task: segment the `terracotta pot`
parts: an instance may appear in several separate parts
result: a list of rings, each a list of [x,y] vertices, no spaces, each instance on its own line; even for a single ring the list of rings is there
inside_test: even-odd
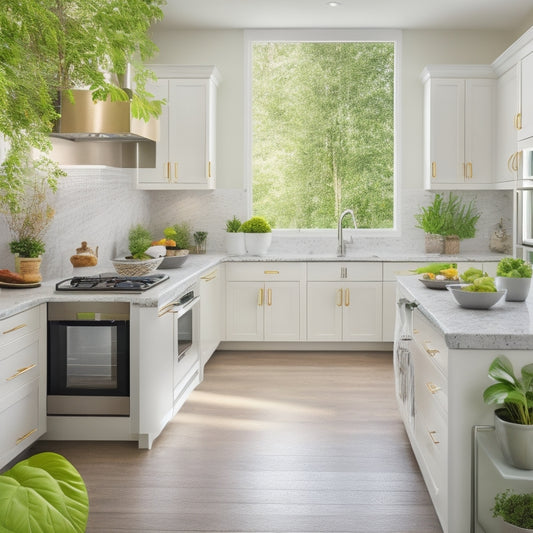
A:
[[[444,237],[441,235],[425,233],[425,253],[438,253],[442,254],[444,251]]]
[[[445,236],[444,243],[444,253],[448,255],[455,255],[459,254],[460,250],[460,238],[455,235]]]

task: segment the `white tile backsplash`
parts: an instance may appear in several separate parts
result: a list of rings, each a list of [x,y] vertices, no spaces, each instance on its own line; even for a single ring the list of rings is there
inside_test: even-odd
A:
[[[43,260],[42,272],[45,279],[72,276],[72,268],[69,259],[83,240],[99,247],[100,264],[104,265],[112,258],[127,252],[128,231],[135,224],[142,223],[152,231],[154,239],[162,237],[162,228],[180,222],[189,222],[193,231],[208,231],[207,250],[214,252],[224,252],[225,221],[235,215],[244,221],[247,215],[246,192],[241,189],[220,189],[209,191],[151,191],[137,190],[134,185],[134,171],[130,169],[80,167],[68,169],[68,175],[60,181],[59,190],[52,199],[56,215],[45,236],[47,250]],[[352,246],[363,252],[379,253],[424,252],[424,232],[415,227],[414,213],[432,201],[433,193],[411,189],[401,191],[400,233],[398,237],[365,237],[356,235]],[[463,252],[487,252],[490,237],[501,218],[505,226],[511,232],[512,206],[512,191],[466,191],[460,195],[467,201],[474,197],[482,214],[478,224],[477,237],[460,242]],[[302,234],[287,236],[274,232],[271,249],[273,253],[299,253],[334,254],[336,250],[336,231],[329,236],[315,236]],[[7,245],[11,239],[5,222],[0,221],[0,268],[14,269],[14,261]]]

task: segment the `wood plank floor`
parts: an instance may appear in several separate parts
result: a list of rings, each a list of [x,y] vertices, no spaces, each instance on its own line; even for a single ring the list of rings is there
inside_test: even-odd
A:
[[[219,351],[206,364],[205,379],[156,441],[151,451],[138,450],[135,443],[74,442],[39,441],[29,452],[55,451],[64,455],[77,467],[87,484],[90,500],[89,532],[207,532],[442,533],[441,529],[399,418],[394,397],[391,352],[239,352]]]

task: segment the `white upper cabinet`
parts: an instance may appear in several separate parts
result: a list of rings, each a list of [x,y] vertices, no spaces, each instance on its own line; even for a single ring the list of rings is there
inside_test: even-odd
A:
[[[220,77],[216,67],[185,67],[160,65],[150,67],[158,76],[158,82],[147,87],[157,98],[166,100],[160,120],[160,137],[157,143],[139,143],[139,168],[137,174],[138,189],[215,189],[216,165],[215,147],[216,141],[216,92]]]
[[[496,87],[494,79],[490,77],[491,71],[490,67],[473,69],[473,76],[465,77],[469,71],[450,67],[426,68],[421,75],[425,85],[424,102],[424,176],[426,189],[481,189],[492,188],[492,180],[494,164],[495,108]]]
[[[519,63],[520,77],[520,105],[518,119],[518,140],[523,140],[533,136],[533,51],[523,57]]]
[[[494,175],[494,182],[498,188],[512,188],[517,178],[518,166],[517,137],[517,126],[519,118],[519,88],[518,65],[513,65],[500,76],[497,81],[496,129],[496,169]]]

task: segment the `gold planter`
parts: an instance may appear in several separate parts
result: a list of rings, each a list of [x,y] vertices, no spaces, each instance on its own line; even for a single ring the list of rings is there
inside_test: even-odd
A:
[[[24,282],[29,283],[37,283],[42,281],[42,276],[40,272],[40,267],[42,259],[40,256],[36,258],[31,258],[21,257],[17,254],[15,254],[15,270],[24,277]]]

